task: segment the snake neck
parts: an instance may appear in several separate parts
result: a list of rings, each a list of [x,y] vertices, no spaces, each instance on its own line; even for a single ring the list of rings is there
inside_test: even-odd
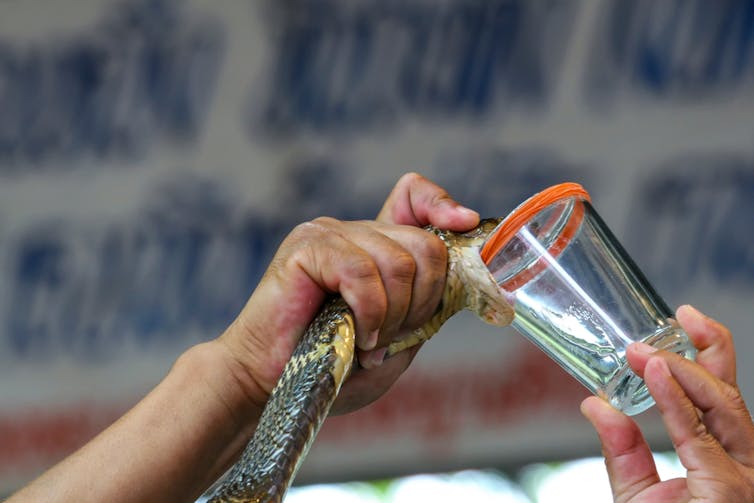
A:
[[[479,226],[467,233],[457,233],[441,230],[431,227],[426,229],[439,236],[448,248],[448,262],[445,285],[441,302],[432,318],[422,326],[411,333],[409,337],[389,345],[387,354],[391,355],[425,341],[437,333],[445,322],[460,310],[467,309],[473,312],[487,323],[497,326],[509,325],[513,318],[513,307],[492,276],[481,258],[479,251],[502,219],[486,219],[481,221]]]

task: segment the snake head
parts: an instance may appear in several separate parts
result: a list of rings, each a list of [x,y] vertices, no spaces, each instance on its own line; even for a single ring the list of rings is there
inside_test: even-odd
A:
[[[464,286],[465,294],[465,308],[473,312],[486,323],[496,326],[508,326],[513,320],[514,316],[513,299],[499,286],[482,260],[477,246],[476,247],[459,248],[457,262],[462,265],[458,269],[458,275]]]
[[[458,308],[467,308],[476,314],[486,323],[497,326],[505,326],[510,324],[514,318],[513,300],[503,289],[499,287],[480,255],[480,251],[486,242],[494,233],[503,218],[489,218],[481,220],[479,225],[474,229],[465,233],[446,233],[440,236],[448,244],[449,260],[448,281],[458,281],[463,287],[463,294]]]

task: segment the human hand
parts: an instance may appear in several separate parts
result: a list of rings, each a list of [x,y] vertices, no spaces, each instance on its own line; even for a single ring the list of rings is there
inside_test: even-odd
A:
[[[447,266],[447,248],[436,236],[417,227],[429,224],[458,232],[477,226],[479,215],[458,206],[443,189],[416,174],[408,174],[397,183],[375,222],[342,222],[324,217],[299,226],[284,240],[258,286],[237,318],[219,339],[194,346],[181,355],[163,380],[125,415],[90,442],[12,497],[10,501],[193,501],[235,461],[253,433],[270,393],[302,334],[330,293],[340,293],[354,312],[359,359],[365,369],[357,369],[339,393],[340,412],[362,406],[382,394],[409,364],[417,349],[399,353],[382,364],[385,346],[398,336],[428,320],[441,299]]]
[[[727,328],[687,305],[677,310],[677,319],[699,351],[695,363],[665,351],[652,352],[649,346],[638,344],[630,346],[627,355],[632,368],[644,378],[657,406],[681,462],[687,470],[687,477],[660,481],[650,449],[635,422],[597,397],[590,397],[582,402],[582,412],[598,431],[615,501],[625,503],[699,501],[732,503],[754,501],[754,425],[736,383],[736,369],[733,339]]]
[[[449,230],[464,231],[478,224],[479,214],[459,206],[443,189],[417,174],[408,174],[401,178],[387,199],[375,222],[343,222],[323,217],[298,226],[284,240],[259,284],[241,313],[220,340],[245,373],[240,378],[250,399],[260,406],[264,404],[301,336],[329,293],[339,293],[349,305],[355,316],[357,353],[362,368],[356,368],[341,390],[332,413],[342,413],[366,405],[384,393],[407,367],[417,352],[418,347],[399,353],[384,362],[385,348],[390,342],[421,325],[431,317],[440,301],[444,285],[447,262],[447,249],[438,237],[419,228],[429,224]]]

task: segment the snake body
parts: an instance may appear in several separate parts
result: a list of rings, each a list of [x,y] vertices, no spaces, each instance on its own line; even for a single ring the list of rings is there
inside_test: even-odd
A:
[[[268,401],[254,435],[237,462],[205,495],[210,502],[280,502],[286,492],[353,365],[355,337],[353,314],[341,296],[334,296],[328,300],[308,328],[294,351]],[[513,318],[513,309],[481,259],[479,250],[501,219],[485,219],[475,229],[466,233],[454,233],[427,226],[428,231],[436,234],[448,247],[448,266],[446,282],[441,303],[431,320],[403,340],[391,343],[386,354],[391,355],[428,339],[454,314],[464,308],[471,310],[488,323],[500,326],[509,324]]]

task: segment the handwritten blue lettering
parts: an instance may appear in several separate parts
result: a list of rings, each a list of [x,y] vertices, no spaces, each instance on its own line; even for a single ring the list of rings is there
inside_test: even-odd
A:
[[[639,0],[618,0],[605,4],[602,20],[598,24],[599,30],[593,45],[593,56],[589,74],[589,90],[591,98],[598,102],[611,98],[620,88],[633,88],[655,96],[695,97],[733,88],[751,80],[754,76],[754,0],[724,0],[713,2],[702,0],[667,1]]]
[[[5,344],[16,357],[44,360],[58,353],[85,359],[100,359],[114,356],[121,347],[145,349],[183,345],[220,333],[240,310],[280,238],[281,231],[258,216],[232,207],[227,193],[206,182],[185,183],[160,191],[134,220],[101,228],[80,228],[70,223],[52,223],[29,229],[10,241],[12,276],[9,281],[7,309],[4,313],[7,338]]]
[[[659,167],[657,174],[648,179],[640,189],[630,223],[631,233],[630,250],[664,290],[674,295],[694,286],[710,281],[720,286],[741,288],[749,291],[754,289],[754,236],[751,231],[751,216],[754,212],[754,161],[733,155],[711,154],[678,158]]]
[[[78,158],[83,155],[98,157],[125,157],[138,156],[147,150],[156,139],[191,140],[198,131],[209,103],[223,46],[223,33],[213,19],[190,17],[178,8],[179,4],[165,0],[142,0],[123,4],[89,33],[83,33],[63,40],[24,47],[7,40],[0,41],[0,174],[29,170],[31,164],[38,169],[62,169],[66,163],[41,163],[47,159]]]
[[[269,83],[269,99],[250,123],[268,133],[285,135],[303,129],[318,132],[355,132],[379,125],[392,124],[402,114],[419,116],[482,117],[513,102],[520,106],[539,107],[548,100],[563,53],[573,11],[573,1],[554,2],[525,0],[458,1],[437,3],[421,1],[401,2],[377,0],[356,3],[340,0],[275,3],[272,27],[281,34],[275,45],[278,50]]]

